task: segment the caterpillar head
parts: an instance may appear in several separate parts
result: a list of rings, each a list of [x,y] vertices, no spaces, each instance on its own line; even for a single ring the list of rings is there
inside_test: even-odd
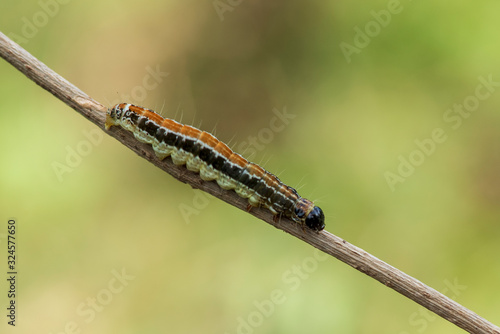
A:
[[[314,207],[307,216],[305,220],[305,224],[310,228],[316,231],[320,231],[324,229],[325,225],[324,220],[324,214],[322,210],[317,206],[314,206]]]
[[[325,225],[325,219],[323,211],[319,207],[315,206],[312,202],[306,199],[302,198],[297,205],[295,209],[293,219],[302,223],[305,223],[306,226],[315,231],[320,231],[324,229]]]

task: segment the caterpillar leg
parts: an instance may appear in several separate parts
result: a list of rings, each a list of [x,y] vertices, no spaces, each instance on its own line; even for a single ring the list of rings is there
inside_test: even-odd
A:
[[[250,212],[253,207],[249,202],[247,205],[246,211],[249,212]]]

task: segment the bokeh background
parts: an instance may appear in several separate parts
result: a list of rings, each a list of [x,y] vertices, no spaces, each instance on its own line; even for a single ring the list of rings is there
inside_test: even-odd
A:
[[[327,219],[327,229],[453,298],[494,323],[500,324],[500,114],[500,86],[493,84],[488,91],[479,78],[500,82],[499,1],[372,1],[365,3],[342,1],[108,1],[41,1],[0,2],[0,29],[42,61],[104,105],[131,102],[161,111],[163,115],[215,132],[218,137],[274,173],[324,209]],[[320,256],[309,246],[220,201],[186,186],[137,156],[22,75],[2,59],[0,63],[0,193],[2,269],[5,264],[7,219],[16,218],[18,229],[18,333],[328,333],[461,333],[460,329],[337,260]],[[427,142],[435,129],[441,129],[446,139],[427,146],[430,153],[423,156],[416,142]],[[462,116],[448,109],[466,102],[473,111]],[[405,176],[391,185],[387,180],[388,173],[398,174],[398,167]],[[293,115],[281,124],[276,119],[276,110]],[[5,306],[5,279],[1,279],[1,303]],[[413,169],[399,165],[411,158],[416,164]],[[477,91],[490,95],[480,100],[474,97]],[[7,328],[3,310],[1,328]],[[270,132],[272,122],[281,128]]]

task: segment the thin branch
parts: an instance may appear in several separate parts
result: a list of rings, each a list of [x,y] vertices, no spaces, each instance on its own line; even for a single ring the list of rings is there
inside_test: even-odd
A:
[[[500,334],[500,328],[494,325],[458,303],[410,276],[382,261],[363,250],[324,230],[318,233],[312,231],[308,229],[304,230],[288,219],[284,218],[277,225],[273,220],[273,216],[268,210],[253,208],[250,213],[268,223],[300,239],[322,251],[329,254],[414,301],[461,328],[471,333],[479,333]],[[29,78],[88,119],[104,131],[105,113],[108,108],[94,100],[76,87],[53,71],[0,32],[0,56],[10,63]],[[109,131],[105,132],[113,137],[145,159],[173,176],[180,181],[188,184],[192,187],[206,192],[246,212],[247,201],[239,196],[233,191],[222,190],[215,182],[206,182],[200,179],[199,175],[172,163],[171,158],[161,161],[157,159],[150,145],[139,143],[132,134],[118,127],[114,127]]]

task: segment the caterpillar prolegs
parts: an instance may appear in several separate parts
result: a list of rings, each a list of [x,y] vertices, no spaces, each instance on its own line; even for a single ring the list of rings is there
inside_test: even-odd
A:
[[[121,103],[108,110],[105,125],[107,130],[112,126],[119,126],[133,133],[137,140],[152,145],[155,153],[160,160],[170,156],[176,165],[185,165],[188,170],[198,173],[203,180],[210,181],[215,180],[221,188],[234,191],[241,197],[248,199],[250,206],[268,208],[275,216],[283,215],[302,225],[316,231],[321,231],[325,227],[323,211],[311,201],[300,196],[295,189],[284,184],[275,176],[256,164],[248,161],[240,155],[234,152],[225,144],[210,134],[188,125],[184,125],[170,119],[163,117],[151,110],[130,104]]]

